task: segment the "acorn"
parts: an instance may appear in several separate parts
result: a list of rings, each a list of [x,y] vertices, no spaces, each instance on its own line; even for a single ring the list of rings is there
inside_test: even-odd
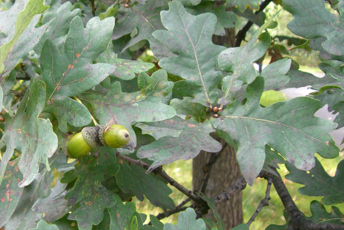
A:
[[[125,146],[129,142],[130,138],[129,132],[124,126],[115,124],[110,124],[92,127],[87,127],[83,128],[81,132],[76,134],[72,137],[67,145],[67,155],[72,158],[80,158],[87,155],[91,150],[93,148],[99,147],[100,145],[109,146],[115,148],[120,148]]]
[[[81,132],[75,134],[70,140],[67,145],[67,155],[72,158],[80,158],[87,155],[91,150],[92,148],[84,139]]]
[[[112,124],[110,125],[100,126],[99,135],[99,139],[102,145],[109,146],[115,148],[120,148],[125,146],[129,142],[130,138],[129,132],[128,131],[124,126],[116,124]]]

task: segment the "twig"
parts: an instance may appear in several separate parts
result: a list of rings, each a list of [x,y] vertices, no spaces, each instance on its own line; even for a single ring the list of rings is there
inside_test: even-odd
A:
[[[267,188],[266,190],[266,194],[264,198],[265,199],[262,199],[256,210],[250,219],[247,223],[248,228],[255,219],[259,213],[262,209],[263,207],[268,206],[268,202],[271,198],[270,197],[270,192],[272,183],[272,179],[270,178],[268,178]]]
[[[153,170],[153,173],[160,176],[181,192],[187,196],[191,199],[196,202],[199,202],[203,200],[200,198],[191,191],[187,189],[183,186],[177,182],[172,178],[163,170],[160,168]],[[148,169],[150,165],[140,160],[136,160],[131,158],[127,156],[125,156],[117,152],[116,154],[117,158],[124,160],[132,164],[137,165],[145,169]]]
[[[216,204],[224,201],[229,200],[230,197],[234,194],[241,191],[242,190],[246,187],[247,183],[243,176],[240,176],[231,187],[225,190],[220,194],[214,198],[214,201]]]
[[[220,152],[212,154],[211,155],[207,164],[203,167],[203,171],[205,174],[199,189],[196,191],[199,191],[204,194],[207,187],[207,186],[211,173],[212,166],[216,163],[218,159],[228,145],[229,144],[225,143],[220,151]]]
[[[173,209],[165,211],[166,212],[161,213],[156,216],[159,220],[164,218],[169,217],[169,216],[182,211],[186,210],[189,207],[184,207],[184,205],[190,201],[192,200],[189,198],[187,198],[187,199],[183,201]],[[150,222],[149,225],[151,224]]]
[[[235,47],[239,47],[242,41],[245,39],[246,35],[246,34],[253,24],[253,23],[250,19],[246,24],[237,34],[236,38],[237,38],[235,43]],[[266,1],[262,2],[260,6],[258,11],[255,12],[255,14],[257,14],[263,11],[272,0],[264,0]]]

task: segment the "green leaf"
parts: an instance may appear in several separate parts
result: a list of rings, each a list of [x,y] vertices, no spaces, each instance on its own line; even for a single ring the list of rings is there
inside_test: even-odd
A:
[[[265,148],[265,152],[266,156],[264,164],[263,169],[268,172],[276,175],[276,170],[272,170],[271,167],[274,168],[279,169],[279,164],[285,164],[286,162],[282,156],[268,145],[266,145]]]
[[[337,207],[333,206],[330,208],[332,209],[330,213],[327,212],[325,207],[324,206],[324,205],[317,201],[312,201],[310,207],[312,215],[311,217],[306,217],[314,223],[329,224],[334,224],[343,225],[342,219],[344,215]]]
[[[105,50],[110,40],[114,22],[111,18],[107,18],[102,21],[98,18],[94,18],[89,21],[84,29],[82,21],[79,17],[75,17],[70,24],[70,29],[64,47],[66,52],[61,55],[56,46],[49,40],[44,43],[41,54],[42,78],[46,83],[47,87],[47,94],[48,104],[45,111],[53,113],[59,121],[59,127],[63,133],[67,131],[67,123],[79,127],[87,125],[91,122],[91,117],[86,107],[67,97],[77,95],[95,86],[105,79],[108,75],[112,73],[115,69],[112,65],[100,63],[96,64],[91,64],[94,59]]]
[[[238,143],[237,156],[241,170],[247,182],[251,185],[263,167],[265,156],[265,145],[268,144],[298,168],[304,170],[310,170],[315,164],[314,153],[318,153],[324,157],[328,158],[332,158],[338,155],[338,149],[329,134],[337,125],[329,121],[314,117],[314,113],[319,109],[320,103],[316,100],[309,98],[297,98],[288,101],[276,103],[265,108],[260,107],[259,102],[264,86],[264,82],[263,78],[259,77],[247,87],[247,102],[243,105],[239,102],[234,103],[221,113],[221,118],[213,122],[217,130],[218,129],[228,132],[232,139]]]
[[[186,115],[193,118],[197,121],[201,122],[205,120],[206,116],[206,112],[205,107],[197,103],[193,103],[191,98],[185,98],[182,100],[176,99],[172,99],[170,103],[171,106],[174,107],[178,114],[181,114]]]
[[[220,215],[217,210],[216,206],[214,202],[214,199],[204,196],[206,195],[200,194],[200,196],[203,200],[207,202],[207,204],[212,211],[215,218],[216,218],[217,222],[218,223],[214,223],[216,227],[216,229],[220,230],[224,230],[225,228],[224,223]]]
[[[111,122],[123,125],[128,129],[131,136],[129,144],[133,149],[136,145],[136,136],[131,126],[133,122],[148,122],[164,120],[173,117],[175,114],[175,110],[171,107],[165,104],[161,103],[162,97],[167,95],[172,90],[173,83],[167,81],[167,73],[163,70],[159,70],[150,77],[145,73],[141,73],[138,78],[139,91],[131,93],[123,93],[119,82],[113,83],[109,89],[99,89],[99,91],[86,93],[79,97],[80,99],[88,103],[90,103],[96,116],[100,122],[100,124]]]
[[[55,225],[50,225],[43,219],[41,219],[38,223],[36,228],[31,228],[28,230],[59,230],[59,228]]]
[[[135,195],[140,201],[143,201],[145,195],[150,202],[156,206],[160,207],[164,210],[170,209],[175,206],[173,200],[169,196],[173,191],[168,187],[166,183],[154,175],[152,174],[146,174],[145,170],[138,166],[134,165],[130,165],[124,162],[120,164],[119,163],[120,169],[116,176],[116,180],[118,185],[121,190],[127,193],[131,193]]]
[[[150,216],[150,220],[152,224],[153,225],[144,225],[144,230],[159,230],[163,229],[164,225],[163,223],[158,220],[155,216],[151,215]]]
[[[135,204],[131,202],[127,202],[126,204],[123,204],[121,199],[117,196],[115,196],[116,204],[116,205],[110,208],[108,208],[108,213],[109,211],[111,221],[110,225],[110,229],[117,230],[131,230],[133,226],[136,224],[142,228],[142,223],[141,218],[137,215]],[[134,225],[133,222],[133,221],[136,221]],[[138,229],[139,228],[135,228],[133,229]]]
[[[248,224],[241,224],[233,228],[231,229],[233,230],[249,230],[248,226],[246,225]]]
[[[40,182],[38,180],[34,180],[32,183],[27,186],[24,187],[22,191],[23,191],[19,201],[17,205],[16,209],[9,220],[7,222],[4,227],[6,229],[25,229],[34,228],[37,226],[37,222],[41,219],[43,218],[43,217],[42,213],[38,213],[33,211],[31,208],[33,204],[39,197],[37,190],[39,186]]]
[[[257,72],[253,66],[253,62],[259,59],[264,55],[271,44],[271,40],[270,35],[266,32],[262,34],[270,25],[273,21],[274,17],[273,17],[260,28],[253,36],[247,44],[241,47],[229,48],[220,53],[218,60],[219,67],[224,71],[229,72],[229,74],[223,78],[222,83],[223,98],[218,101],[223,105],[230,103],[233,99],[234,93],[240,89],[242,84],[244,83],[248,84],[252,83],[257,76]],[[269,73],[269,69],[274,69],[270,67],[266,72]],[[266,74],[268,79],[269,74]]]
[[[342,32],[343,28],[342,19],[343,21],[342,15],[336,15],[332,14],[327,10],[325,6],[324,1],[320,0],[284,0],[283,5],[286,10],[293,14],[294,18],[288,25],[288,27],[293,33],[306,38],[311,39],[323,37],[327,39],[322,43],[322,47],[328,52],[335,55],[344,55],[344,50],[342,47],[344,36]]]
[[[256,10],[260,9],[259,8],[259,0],[227,0],[227,5],[228,7],[232,7],[237,6],[240,11],[242,11],[246,9],[244,8],[251,7]]]
[[[27,90],[15,116],[7,122],[4,135],[1,140],[6,144],[6,150],[3,156],[0,165],[0,170],[1,174],[0,183],[5,171],[7,163],[12,156],[15,149],[19,150],[21,153],[21,157],[19,163],[19,170],[23,175],[23,179],[19,184],[20,188],[26,186],[32,182],[36,176],[39,170],[39,163],[45,164],[49,170],[49,165],[47,161],[54,153],[57,147],[57,138],[52,129],[52,125],[49,120],[38,118],[41,112],[44,107],[46,98],[45,93],[46,92],[45,85],[42,81],[37,81]]]
[[[111,74],[122,80],[130,80],[134,78],[135,78],[135,74],[147,71],[155,66],[154,65],[153,63],[148,63],[140,61],[130,60],[117,58],[117,55],[114,53],[113,48],[114,50],[113,45],[109,45],[109,46],[106,51],[99,56],[97,60],[98,62],[111,64],[116,67],[115,71]]]
[[[68,200],[68,205],[73,205],[72,213],[69,215],[68,219],[77,221],[79,229],[91,229],[93,225],[98,225],[102,220],[104,216],[104,209],[112,207],[116,204],[115,194],[105,188],[101,183],[105,179],[115,175],[118,170],[118,166],[116,163],[114,149],[109,147],[99,147],[100,155],[98,159],[91,155],[80,158],[78,163],[75,165],[75,169],[64,174],[63,178],[61,180],[62,183],[68,183],[76,180],[72,189],[67,194],[64,198]]]
[[[154,161],[149,168],[148,171],[149,172],[162,165],[170,163],[180,159],[187,160],[196,157],[202,149],[203,150],[209,152],[219,152],[223,146],[208,134],[215,131],[210,122],[199,123],[192,120],[183,120],[175,116],[173,119],[155,123],[150,123],[149,125],[181,131],[180,135],[177,137],[165,136],[150,144],[143,146],[138,150],[137,155],[140,158],[147,158]]]
[[[52,189],[49,185],[49,190],[50,194],[46,197],[41,197],[33,204],[32,209],[34,211],[38,213],[44,213],[44,219],[50,223],[62,217],[70,211],[70,207],[67,204],[67,200],[65,199],[64,198],[67,193],[65,184],[61,184],[59,180],[58,180],[53,188]]]
[[[191,208],[187,208],[185,212],[180,212],[178,220],[177,225],[173,225],[168,223],[165,224],[163,230],[206,230],[206,226],[203,220],[201,219],[197,219],[196,221],[196,215],[195,211]]]
[[[260,75],[264,77],[264,82],[265,82],[264,86],[264,90],[271,90],[278,89],[285,85],[289,82],[289,77],[287,76],[286,75],[290,68],[291,64],[291,59],[285,58],[280,60],[279,60],[270,64],[263,69]]]
[[[42,47],[44,43],[47,39],[51,40],[63,54],[64,43],[66,38],[67,32],[68,34],[70,24],[73,18],[78,15],[81,15],[80,9],[77,8],[72,10],[72,4],[68,1],[61,5],[60,0],[53,3],[50,9],[46,11],[43,15],[42,22],[43,25],[48,24],[48,26],[39,42],[34,49],[36,54],[40,55],[41,53]]]
[[[214,2],[204,2],[192,8],[186,8],[186,10],[190,13],[194,15],[198,15],[202,13],[211,13],[215,14],[217,18],[217,22],[216,22],[214,34],[220,36],[224,36],[225,34],[225,28],[231,28],[235,27],[235,23],[237,19],[235,15],[232,11],[226,11],[226,7],[225,5],[221,5],[216,7],[214,7]]]
[[[241,12],[238,8],[234,8],[233,11],[238,16],[246,18],[260,27],[261,26],[264,24],[266,17],[265,13],[264,12],[260,12],[257,14],[251,9],[250,8],[246,8],[245,10]]]
[[[161,23],[160,14],[161,10],[167,9],[167,5],[166,1],[147,1],[147,3],[142,5],[137,4],[132,7],[128,9],[122,9],[122,15],[116,23],[116,27],[114,28],[113,35],[112,39],[116,40],[123,36],[127,36],[129,40],[122,48],[122,52],[129,48],[129,47],[139,43],[139,42],[144,40],[148,40],[153,51],[155,56],[159,57],[169,55],[159,43],[151,34],[156,30],[164,28]]]
[[[337,167],[336,175],[333,177],[329,176],[324,169],[319,161],[316,159],[315,167],[308,172],[299,170],[295,168],[289,164],[285,164],[290,173],[285,177],[288,179],[297,183],[306,185],[298,190],[302,194],[310,196],[323,196],[322,203],[326,205],[338,204],[344,202],[344,187],[343,180],[344,160],[339,163]]]
[[[23,188],[18,186],[19,181],[22,179],[22,176],[18,169],[18,160],[14,161],[9,162],[9,166],[6,171],[6,173],[1,184],[0,185],[0,209],[2,210],[2,214],[0,217],[0,226],[3,226],[11,216],[15,210],[23,191]]]
[[[169,11],[161,11],[161,19],[163,24],[169,31],[160,30],[153,33],[153,36],[166,46],[169,50],[173,52],[176,56],[165,58],[159,61],[159,65],[168,72],[178,76],[202,86],[203,90],[199,103],[203,104],[210,103],[209,92],[221,81],[221,72],[216,70],[216,59],[218,55],[224,48],[213,44],[212,41],[212,36],[215,30],[216,18],[215,14],[207,13],[196,16],[187,13],[185,9],[181,3],[177,1],[169,2],[170,7]]]
[[[34,28],[40,17],[36,14],[40,14],[49,8],[49,6],[43,6],[43,0],[31,0],[27,2],[24,10],[20,11],[16,20],[14,33],[8,30],[10,28],[5,26],[4,31],[2,29],[3,26],[0,27],[1,33],[8,32],[7,39],[11,38],[12,39],[0,47],[0,76],[6,76],[15,66],[19,61],[22,58],[36,45],[47,26],[43,26],[39,28]],[[7,20],[6,15],[10,15],[10,18],[13,20],[13,13],[14,15],[20,6],[9,10],[3,15],[0,18],[2,18],[5,16],[6,21],[1,23],[0,24],[4,23],[8,25],[12,25],[11,30],[13,29],[14,25],[13,21]],[[23,4],[22,2],[17,4]],[[1,41],[2,44],[5,41]]]

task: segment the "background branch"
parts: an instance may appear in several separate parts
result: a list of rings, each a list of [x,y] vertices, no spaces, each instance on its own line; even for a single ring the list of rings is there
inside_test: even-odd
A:
[[[245,39],[246,35],[246,34],[253,24],[253,22],[249,20],[246,24],[237,34],[236,38],[235,47],[239,47],[240,46],[242,41]],[[264,0],[266,1],[262,2],[259,8],[259,10],[254,13],[257,14],[263,11],[268,5],[273,0]]]

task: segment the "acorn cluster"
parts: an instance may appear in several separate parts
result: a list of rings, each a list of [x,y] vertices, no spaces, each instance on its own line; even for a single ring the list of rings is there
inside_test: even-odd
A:
[[[67,145],[67,155],[72,158],[80,158],[86,155],[90,152],[92,148],[95,148],[101,146],[109,146],[115,148],[120,148],[125,146],[129,142],[130,138],[129,132],[124,126],[116,124],[108,124],[99,126],[91,127],[86,127],[82,129],[82,131],[76,134],[72,137]]]

